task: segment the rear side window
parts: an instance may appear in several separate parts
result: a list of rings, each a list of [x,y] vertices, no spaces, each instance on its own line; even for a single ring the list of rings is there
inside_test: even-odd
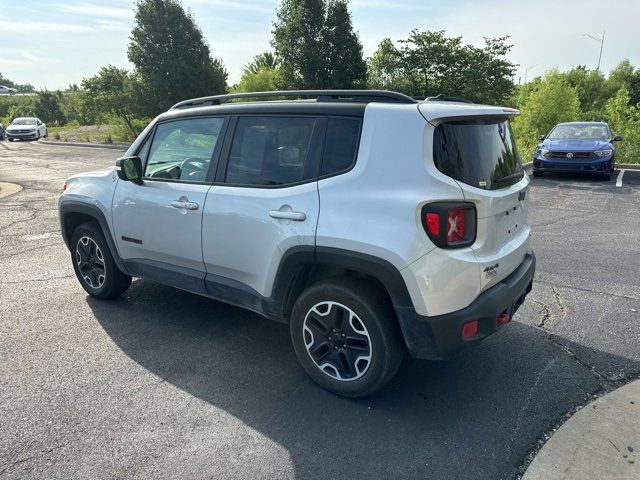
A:
[[[360,121],[355,119],[328,118],[327,127],[321,173],[321,175],[328,175],[349,169],[354,163],[358,147],[360,126]]]
[[[509,187],[522,179],[524,174],[520,158],[509,123],[503,119],[493,119],[481,120],[475,120],[446,122],[436,126],[434,138],[434,164],[444,174],[466,184],[489,190],[496,190]]]
[[[273,186],[291,184],[315,177],[317,168],[311,165],[310,145],[316,119],[300,117],[241,117],[238,121],[233,140],[225,180],[228,184]]]

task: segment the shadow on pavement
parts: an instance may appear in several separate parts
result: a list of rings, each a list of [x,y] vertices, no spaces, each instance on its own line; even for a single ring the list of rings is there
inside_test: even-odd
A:
[[[87,300],[99,323],[124,353],[146,369],[187,392],[231,414],[288,450],[298,478],[412,478],[499,479],[515,477],[525,456],[535,447],[537,440],[575,406],[584,402],[586,395],[601,389],[594,374],[549,340],[544,331],[515,321],[473,350],[448,363],[406,360],[398,376],[375,397],[350,401],[325,392],[308,380],[298,363],[290,345],[288,327],[240,309],[139,279],[123,298],[110,302]],[[590,354],[605,360],[611,355],[593,350]]]

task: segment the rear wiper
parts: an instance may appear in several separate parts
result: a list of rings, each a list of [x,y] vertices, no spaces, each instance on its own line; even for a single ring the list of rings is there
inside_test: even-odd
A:
[[[493,179],[492,181],[496,183],[499,182],[503,182],[512,180],[518,178],[522,178],[524,175],[523,171],[519,173],[517,173],[498,179]]]

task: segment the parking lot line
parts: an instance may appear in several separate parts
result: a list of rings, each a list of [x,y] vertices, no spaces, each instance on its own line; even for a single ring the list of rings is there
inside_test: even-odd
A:
[[[622,181],[624,174],[627,171],[623,169],[621,169],[616,181],[616,187],[622,187]]]

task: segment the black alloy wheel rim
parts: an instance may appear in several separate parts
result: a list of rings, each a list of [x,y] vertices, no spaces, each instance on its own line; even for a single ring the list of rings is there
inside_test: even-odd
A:
[[[106,278],[106,271],[104,257],[101,250],[95,241],[89,237],[85,236],[79,239],[76,248],[76,261],[80,274],[87,285],[92,288],[97,289],[103,286]]]
[[[303,325],[303,337],[307,352],[318,369],[331,378],[341,381],[352,381],[362,377],[367,371],[371,363],[372,353],[371,340],[368,332],[364,324],[354,312],[346,306],[336,302],[325,301],[317,304],[310,309],[305,318]]]

